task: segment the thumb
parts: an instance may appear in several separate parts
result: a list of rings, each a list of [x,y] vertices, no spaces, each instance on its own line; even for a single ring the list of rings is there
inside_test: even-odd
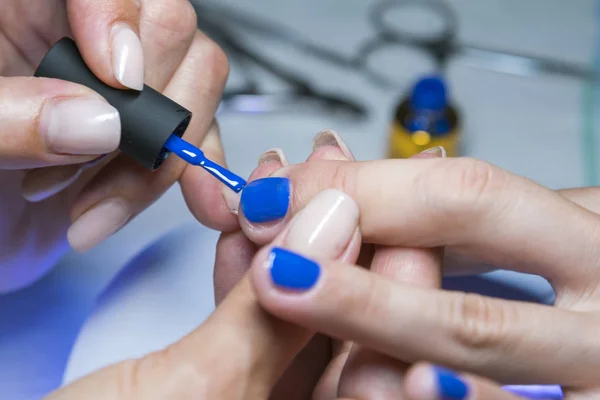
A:
[[[496,383],[477,376],[460,374],[453,371],[423,363],[419,363],[412,367],[407,375],[404,390],[405,398],[412,400],[462,399],[475,400],[515,400],[522,399],[509,391],[502,388]],[[528,393],[535,398],[554,399],[563,397],[558,389],[560,397],[556,397],[556,389],[549,393],[541,391]]]
[[[139,37],[140,1],[132,0],[67,0],[67,6],[69,21],[75,39],[86,63],[96,76],[104,82],[114,87],[142,90],[144,82],[144,57],[141,41]]]
[[[0,169],[25,169],[52,165],[73,164],[91,160],[99,155],[114,151],[118,147],[121,134],[120,118],[118,111],[97,94],[89,89],[73,83],[43,78],[0,78]]]

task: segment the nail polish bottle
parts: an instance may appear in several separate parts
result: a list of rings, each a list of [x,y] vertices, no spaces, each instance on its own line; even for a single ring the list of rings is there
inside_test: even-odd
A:
[[[69,38],[63,38],[53,45],[36,70],[35,77],[41,77],[59,79],[80,84],[93,90],[101,95],[114,107],[118,110],[121,120],[121,138],[119,150],[126,154],[149,170],[155,170],[165,161],[170,152],[165,146],[172,134],[181,137],[187,128],[192,118],[191,112],[155,90],[145,85],[142,91],[116,89],[100,81],[88,67],[83,59],[75,42]]]
[[[439,76],[427,76],[418,80],[409,95],[403,97],[396,109],[390,132],[388,154],[388,158],[408,158],[432,147],[443,146],[449,157],[458,156],[460,151],[460,122],[458,112],[449,99],[447,85],[443,78]]]

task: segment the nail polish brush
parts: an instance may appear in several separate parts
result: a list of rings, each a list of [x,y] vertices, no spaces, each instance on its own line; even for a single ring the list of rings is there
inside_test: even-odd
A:
[[[205,157],[203,152],[196,147],[175,135],[171,135],[164,146],[170,151],[186,161],[190,164],[202,167],[211,174],[236,193],[241,191],[246,184],[245,180],[237,175],[217,164]]]
[[[119,111],[121,122],[121,140],[118,149],[151,171],[158,169],[172,152],[189,163],[203,168],[235,192],[240,192],[246,183],[243,179],[221,166],[206,158],[201,150],[181,138],[193,117],[191,112],[157,91],[146,85],[141,91],[116,89],[100,81],[86,65],[74,41],[69,38],[62,38],[50,49],[36,70],[35,76],[65,80],[83,85],[93,90],[102,96]]]

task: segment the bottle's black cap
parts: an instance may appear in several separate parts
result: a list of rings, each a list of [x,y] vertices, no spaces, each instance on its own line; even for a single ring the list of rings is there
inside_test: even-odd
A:
[[[59,79],[74,82],[88,87],[103,96],[120,113],[122,133],[119,149],[146,167],[151,170],[158,168],[170,153],[163,147],[171,133],[181,137],[189,124],[192,116],[191,112],[153,89],[145,85],[142,91],[116,89],[105,84],[98,79],[86,65],[74,41],[69,38],[63,38],[54,45],[43,59],[35,73],[35,77],[43,77]]]

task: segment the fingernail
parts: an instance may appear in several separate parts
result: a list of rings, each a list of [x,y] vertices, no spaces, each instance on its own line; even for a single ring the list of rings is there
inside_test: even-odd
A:
[[[349,148],[337,132],[328,129],[322,131],[317,134],[313,140],[313,152],[321,148],[329,146],[338,148],[342,153],[346,159],[353,161],[356,159],[353,154]]]
[[[283,151],[279,148],[274,148],[268,150],[261,154],[259,158],[258,164],[260,165],[268,163],[279,163],[283,166],[290,165]]]
[[[80,165],[69,165],[67,166],[61,166],[35,169],[28,172],[25,176],[23,180],[21,189],[23,197],[30,202],[40,202],[60,192],[73,183],[81,175],[82,169]]]
[[[240,201],[240,194],[233,191],[229,188],[223,185],[222,184],[221,193],[227,207],[232,214],[238,215],[238,209]]]
[[[103,201],[83,214],[72,224],[67,233],[67,237],[70,244],[73,249],[82,252],[89,250],[104,240],[124,226],[131,216],[129,208],[123,200],[118,198],[112,198]]]
[[[242,192],[240,202],[241,210],[247,219],[253,223],[262,223],[277,220],[283,218],[286,214],[289,206],[290,196],[290,186],[289,179],[284,177],[269,177],[256,180],[247,184]]]
[[[82,171],[90,169],[95,167],[106,161],[108,161],[111,156],[111,154],[104,154],[92,160],[81,165],[81,167]]]
[[[434,157],[445,158],[446,156],[446,152],[445,148],[441,146],[437,146],[426,150],[412,157],[413,158],[425,158]]]
[[[266,151],[259,156],[258,165],[259,167],[265,164],[272,164],[272,168],[278,169],[289,164],[282,150],[278,148],[274,148]],[[233,192],[228,187],[222,187],[222,195],[227,206],[230,212],[235,215],[238,215],[241,194]],[[261,171],[263,172],[262,176],[269,175],[268,171]]]
[[[112,55],[113,69],[116,79],[123,85],[129,88],[142,91],[144,83],[144,62],[143,51],[140,39],[134,31],[126,24],[118,24],[113,27],[111,32],[112,42]]]
[[[459,400],[466,399],[468,394],[468,386],[462,381],[460,377],[453,372],[443,368],[437,367],[434,368],[437,379],[438,391],[441,399],[446,400]]]
[[[267,263],[270,270],[270,275],[274,285],[284,289],[289,289],[301,291],[307,290],[314,286],[318,280],[320,273],[320,268],[317,263],[300,255],[281,248],[273,248],[270,253]]]
[[[77,99],[59,100],[47,103],[43,108],[40,120],[40,132],[48,148],[55,153],[84,155],[85,154],[104,154],[116,150],[119,144],[121,133],[121,123],[118,111],[108,103],[100,99],[78,98]]]
[[[343,192],[335,189],[328,189],[318,194],[307,204],[305,208],[298,212],[292,221],[285,239],[285,246],[308,256],[317,256],[321,258],[333,259],[343,253],[353,236],[358,224],[359,214],[359,207],[352,198]]]

